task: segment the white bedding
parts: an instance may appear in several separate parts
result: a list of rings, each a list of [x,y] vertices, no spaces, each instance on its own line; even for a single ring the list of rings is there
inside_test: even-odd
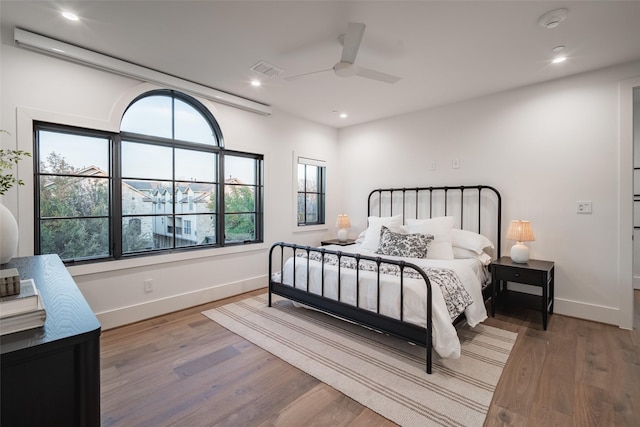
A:
[[[445,260],[407,258],[403,260],[424,268],[443,268],[452,270],[457,276],[474,301],[465,310],[466,322],[473,327],[487,318],[487,314],[482,295],[482,281],[487,278],[486,271],[481,262],[475,259],[461,259]],[[432,286],[433,306],[433,347],[442,358],[458,358],[460,354],[460,344],[456,331],[448,312],[439,286]],[[426,327],[426,288],[423,279],[404,278],[404,321]],[[389,275],[381,275],[380,304],[380,313],[393,318],[400,318],[400,296],[398,290],[398,277]],[[369,271],[360,271],[360,307],[373,311],[377,311],[377,274]],[[355,270],[341,268],[341,290],[340,301],[356,306]],[[337,266],[325,265],[325,283],[324,296],[337,300]],[[322,275],[319,261],[310,261],[310,277],[309,292],[317,294],[322,294]],[[296,258],[296,288],[307,289],[307,265],[306,258]],[[341,246],[324,246],[325,249],[378,257],[379,255],[356,244],[347,247]],[[285,284],[292,286],[293,258],[288,258],[283,270]],[[396,259],[402,258],[388,256],[383,258]]]

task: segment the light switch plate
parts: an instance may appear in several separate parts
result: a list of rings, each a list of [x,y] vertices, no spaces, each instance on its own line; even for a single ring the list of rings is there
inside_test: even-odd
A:
[[[590,201],[578,201],[577,204],[577,213],[580,214],[591,214],[592,212],[592,202]]]

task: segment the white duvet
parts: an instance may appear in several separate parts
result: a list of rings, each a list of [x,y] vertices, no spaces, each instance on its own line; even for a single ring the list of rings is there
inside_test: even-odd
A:
[[[457,276],[474,301],[465,310],[466,322],[473,327],[487,318],[487,313],[483,301],[481,280],[486,277],[484,267],[475,259],[438,260],[428,259],[404,258],[404,260],[423,268],[443,268],[452,270]],[[460,344],[456,331],[448,312],[439,286],[432,284],[433,312],[433,348],[442,358],[458,358],[460,354]],[[426,327],[426,287],[423,279],[404,278],[404,321]],[[391,275],[381,275],[380,293],[381,297],[379,313],[395,318],[400,319],[400,296],[398,290],[399,277]],[[367,271],[360,271],[360,307],[372,311],[377,311],[377,273]],[[340,301],[352,305],[356,305],[356,271],[351,269],[341,268],[341,278]],[[338,299],[337,266],[325,265],[324,297]],[[322,295],[322,283],[321,262],[310,261],[309,277],[309,292]],[[307,289],[307,259],[298,257],[295,261],[296,269],[296,288]],[[348,247],[338,246],[324,246],[325,249],[378,257],[374,252],[364,249],[359,245],[352,245]],[[289,258],[285,264],[283,271],[284,276],[283,283],[292,286],[293,258]],[[397,260],[401,257],[384,257]]]

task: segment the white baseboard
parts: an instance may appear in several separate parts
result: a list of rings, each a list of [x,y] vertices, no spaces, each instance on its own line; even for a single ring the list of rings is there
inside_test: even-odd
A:
[[[618,308],[597,305],[558,298],[554,298],[554,313],[609,324],[619,326],[619,318],[620,316]]]
[[[106,330],[176,311],[218,300],[265,287],[268,282],[267,276],[261,276],[241,281],[220,285],[192,292],[130,306],[120,308],[113,310],[95,314],[102,326],[102,330]]]
[[[121,308],[96,314],[102,326],[102,330],[106,330],[176,311],[213,301],[218,300],[265,287],[267,276],[261,276],[242,281],[220,285],[192,292]],[[554,303],[554,313],[619,326],[619,308],[602,306],[558,298],[556,297]],[[634,285],[637,283],[634,277]]]

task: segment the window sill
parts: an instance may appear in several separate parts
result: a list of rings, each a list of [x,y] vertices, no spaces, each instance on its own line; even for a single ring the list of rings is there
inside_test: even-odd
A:
[[[317,231],[328,231],[329,227],[325,224],[320,224],[322,225],[314,225],[298,226],[294,226],[293,230],[293,233],[316,232]]]
[[[195,259],[208,258],[232,254],[266,250],[271,246],[265,243],[259,243],[219,248],[215,248],[167,254],[154,255],[87,264],[79,265],[69,265],[67,268],[71,275],[75,277],[85,275],[143,267]]]

